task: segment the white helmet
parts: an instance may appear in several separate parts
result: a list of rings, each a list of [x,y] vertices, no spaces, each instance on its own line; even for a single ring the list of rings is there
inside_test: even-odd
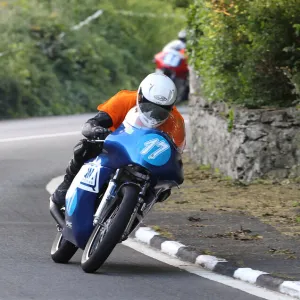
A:
[[[182,30],[178,33],[178,39],[182,40],[186,40],[187,34],[186,30],[184,29]]]
[[[157,127],[163,123],[167,120],[173,107],[177,97],[177,91],[176,87],[174,83],[170,78],[165,75],[161,74],[152,73],[147,76],[141,83],[138,90],[137,97],[137,106],[140,113],[140,119],[144,125],[148,127],[153,128]]]

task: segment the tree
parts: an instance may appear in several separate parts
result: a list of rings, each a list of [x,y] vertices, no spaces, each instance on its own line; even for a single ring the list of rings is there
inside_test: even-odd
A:
[[[88,0],[84,2],[77,0],[62,1],[58,0],[17,0],[2,4],[0,23],[0,54],[0,118],[40,115],[65,114],[95,110],[98,103],[104,101],[120,89],[136,89],[139,82],[145,75],[153,70],[152,59],[154,54],[159,51],[164,44],[175,36],[183,24],[183,20],[178,18],[165,19],[158,15],[159,11],[173,15],[181,15],[178,10],[174,11],[172,5],[166,2],[161,10],[161,0],[144,1],[132,0],[108,1]],[[75,25],[84,20],[101,8],[104,14],[77,30],[70,29]],[[126,11],[130,11],[135,14],[131,16],[126,15]],[[174,26],[169,26],[171,20]]]

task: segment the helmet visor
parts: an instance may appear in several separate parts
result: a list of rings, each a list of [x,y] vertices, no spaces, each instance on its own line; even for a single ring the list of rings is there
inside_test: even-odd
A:
[[[172,109],[173,105],[166,106],[153,103],[146,99],[143,95],[139,94],[139,99],[138,104],[141,111],[146,118],[150,121],[158,124],[161,123],[166,120],[169,116]]]

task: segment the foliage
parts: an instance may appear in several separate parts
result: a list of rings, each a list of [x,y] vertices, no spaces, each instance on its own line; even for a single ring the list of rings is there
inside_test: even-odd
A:
[[[185,8],[189,7],[189,5],[193,3],[193,0],[173,0],[170,2],[172,2],[174,7],[178,7]]]
[[[95,110],[98,103],[103,101],[121,89],[136,89],[139,82],[145,75],[153,70],[152,59],[154,54],[160,50],[163,45],[175,36],[182,26],[183,21],[179,18],[167,20],[160,17],[128,16],[119,11],[131,11],[135,13],[151,13],[156,14],[160,12],[180,15],[180,11],[176,10],[166,1],[162,8],[161,0],[142,1],[136,0],[88,0],[84,1],[74,0],[63,1],[59,0],[22,0],[6,1],[0,0],[0,54],[0,86],[0,118],[15,117],[21,117],[60,114],[65,114]],[[105,12],[98,18],[78,30],[70,29],[100,9]]]
[[[191,32],[189,50],[192,62],[202,78],[203,84],[202,88],[205,95],[209,100],[221,100],[243,104],[249,107],[274,106],[289,106],[295,104],[300,97],[300,0],[268,0],[264,1],[256,0],[195,0],[194,4],[189,8],[188,21]]]

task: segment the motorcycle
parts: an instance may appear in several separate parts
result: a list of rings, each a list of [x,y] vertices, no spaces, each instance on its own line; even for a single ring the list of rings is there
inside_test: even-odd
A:
[[[134,107],[128,113],[121,126],[102,141],[95,140],[90,142],[96,143],[103,142],[103,149],[100,155],[86,162],[74,179],[67,193],[64,214],[54,204],[50,197],[50,213],[57,223],[57,234],[53,242],[50,255],[55,263],[67,263],[73,256],[79,248],[83,250],[81,261],[81,268],[89,274],[99,269],[111,253],[117,244],[127,239],[129,235],[140,223],[156,202],[164,201],[170,194],[173,187],[178,187],[183,181],[182,161],[180,152],[169,136],[160,130],[142,127],[138,113]]]
[[[177,100],[178,102],[188,100],[189,90],[189,73],[187,59],[184,53],[184,50],[178,51],[170,49],[170,50],[157,53],[154,57],[154,62],[156,66],[155,72],[160,74],[164,74],[169,77],[173,80],[177,88],[178,93]]]

